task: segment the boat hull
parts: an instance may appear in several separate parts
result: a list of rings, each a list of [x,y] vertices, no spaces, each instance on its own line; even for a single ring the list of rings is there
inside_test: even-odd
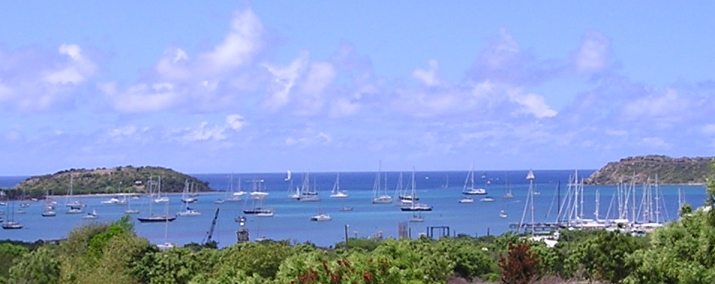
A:
[[[137,220],[143,223],[150,223],[167,222],[171,222],[175,220],[177,218],[174,216],[151,216],[147,217],[138,217]]]

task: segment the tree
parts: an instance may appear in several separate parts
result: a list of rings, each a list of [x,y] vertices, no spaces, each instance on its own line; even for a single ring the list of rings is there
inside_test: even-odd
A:
[[[60,275],[60,265],[58,259],[50,246],[44,246],[22,256],[9,270],[9,283],[16,283],[20,284],[25,283],[59,283]]]
[[[502,271],[502,283],[518,284],[529,283],[536,280],[540,277],[538,256],[530,250],[530,245],[526,242],[522,242],[520,243],[510,244],[507,254],[501,257],[499,261],[499,265]]]

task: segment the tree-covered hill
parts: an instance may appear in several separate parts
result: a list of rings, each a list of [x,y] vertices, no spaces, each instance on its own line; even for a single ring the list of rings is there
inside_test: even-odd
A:
[[[74,169],[64,170],[53,174],[30,177],[18,185],[17,189],[31,196],[40,196],[45,194],[64,195],[70,190],[70,181],[72,180],[73,194],[106,193],[143,193],[147,191],[147,181],[151,178],[157,181],[161,177],[161,191],[166,192],[181,192],[185,186],[185,181],[189,181],[195,191],[209,191],[208,183],[191,176],[163,167],[142,167],[124,166],[124,167],[90,169]]]
[[[659,183],[670,184],[706,183],[706,178],[710,172],[710,163],[713,157],[687,157],[675,158],[659,155],[649,155],[647,156],[628,157],[616,162],[611,162],[594,173],[585,182],[589,184],[616,184],[620,182],[632,182],[641,183],[645,182],[650,178],[652,183],[657,175]]]

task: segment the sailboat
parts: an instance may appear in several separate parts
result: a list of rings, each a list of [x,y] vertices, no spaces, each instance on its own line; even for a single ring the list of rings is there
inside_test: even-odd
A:
[[[244,214],[249,214],[264,217],[269,217],[273,216],[273,210],[270,208],[266,208],[262,207],[263,202],[264,198],[252,198],[252,204],[253,204],[252,208],[242,210]],[[264,181],[259,179],[253,179],[253,192],[260,192],[261,184]]]
[[[91,210],[93,211],[89,212],[84,216],[83,215],[83,219],[96,219],[98,216],[97,212],[95,211],[97,210]]]
[[[264,191],[264,190],[262,185],[264,181],[263,179],[253,180],[253,188],[251,193],[250,191],[250,196],[254,199],[262,199],[266,198],[269,194],[268,192]]]
[[[177,216],[172,216],[168,215],[168,202],[164,202],[166,209],[166,214],[162,215],[154,215],[153,210],[153,205],[156,201],[154,199],[154,202],[150,201],[149,204],[149,216],[138,217],[137,220],[144,223],[170,222],[175,220]],[[160,191],[161,185],[161,179],[159,176],[158,183],[150,179],[149,184],[150,190],[156,187],[158,191]]]
[[[503,219],[508,217],[508,215],[506,211],[507,210],[502,209],[501,211],[500,209],[499,216],[499,217]]]
[[[386,193],[386,183],[384,189],[382,188],[381,171],[381,162],[380,164],[376,176],[374,185],[373,190],[373,195],[372,204],[387,204],[392,203],[392,197]],[[386,175],[385,177],[385,184],[386,182]]]
[[[43,210],[41,214],[42,217],[52,217],[56,216],[56,213],[54,205],[53,205],[49,202],[47,202],[43,208]]]
[[[476,187],[476,185],[474,181],[474,176],[475,174],[472,167],[469,172],[466,179],[465,180],[465,184],[462,193],[465,195],[485,195],[487,194],[486,189],[478,187]]]
[[[340,190],[340,176],[338,172],[336,179],[336,181],[331,192],[330,198],[347,198],[348,196],[348,194]]]
[[[241,186],[242,182],[240,177],[239,176],[238,185],[238,189],[234,191],[233,184],[233,177],[231,177],[231,186],[230,184],[231,191],[231,196],[224,201],[231,202],[235,202],[243,200],[243,196],[247,193],[241,189]]]
[[[409,220],[409,222],[424,222],[424,217],[419,213],[413,213],[412,217]]]
[[[415,173],[413,168],[411,190],[412,201],[410,205],[401,207],[402,212],[403,211],[431,211],[432,207],[426,204],[417,202],[416,189]]]
[[[182,196],[181,201],[185,203],[193,203],[197,201],[198,200],[194,194],[192,188],[193,190],[193,183],[189,183],[188,179],[186,180],[185,181],[185,185],[183,193],[182,191]]]
[[[127,200],[127,208],[124,212],[126,213],[124,214],[138,214],[139,212],[140,211],[136,209],[132,209],[131,204],[130,198],[128,199]]]
[[[402,171],[399,176],[398,181],[396,188],[396,192],[398,192],[397,196],[400,201],[401,204],[411,204],[416,201],[420,199],[412,194],[405,192],[405,190],[402,186]]]
[[[10,206],[6,206],[6,210],[10,211],[5,214],[9,215],[9,219],[5,220],[2,224],[2,228],[5,229],[22,229],[23,225],[20,223],[14,220],[14,213],[15,215],[14,208],[14,202],[10,202]]]
[[[162,196],[161,193],[161,176],[158,177],[158,182],[159,186],[157,187],[156,196],[153,201],[156,203],[168,203],[170,200],[168,196]],[[151,182],[151,177],[150,180]]]
[[[299,190],[299,195],[297,199],[297,200],[302,201],[310,202],[315,201],[319,201],[320,199],[317,190],[315,189],[315,185],[314,185],[312,189],[310,185],[310,180],[309,173],[306,173],[304,177],[303,183]],[[314,182],[315,183],[315,179]]]
[[[173,220],[166,219],[164,220],[165,226],[164,243],[160,244],[157,244],[157,247],[161,250],[168,250],[173,248],[176,246],[172,243],[168,242],[168,223]],[[168,204],[166,204],[165,207],[165,216],[168,216]]]
[[[190,207],[189,208],[189,203],[194,202],[197,200],[193,197],[189,196],[189,183],[187,179],[185,182],[185,186],[182,199],[185,208],[184,210],[177,213],[178,216],[199,216],[202,214],[197,210]]]
[[[69,192],[66,198],[65,205],[67,208],[66,214],[79,214],[83,213],[85,205],[80,202],[77,200],[72,199],[73,191],[73,176],[74,175],[70,174],[70,187]]]

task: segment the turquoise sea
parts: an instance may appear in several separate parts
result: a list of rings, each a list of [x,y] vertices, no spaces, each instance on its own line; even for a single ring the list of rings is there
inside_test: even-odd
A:
[[[467,175],[467,171],[431,172],[415,172],[417,194],[422,202],[433,206],[433,212],[423,212],[424,222],[408,222],[414,214],[410,212],[402,212],[397,204],[377,205],[371,203],[375,172],[340,173],[340,187],[350,195],[345,199],[331,199],[329,195],[336,178],[336,173],[310,173],[311,180],[319,192],[320,202],[301,202],[288,198],[290,182],[286,181],[286,173],[193,174],[198,178],[207,182],[215,192],[202,193],[191,207],[200,211],[203,215],[192,217],[178,217],[175,222],[146,224],[135,221],[135,232],[155,243],[172,242],[178,244],[203,241],[211,225],[215,210],[220,209],[213,237],[222,247],[236,243],[236,232],[239,226],[235,221],[236,216],[247,216],[246,227],[249,231],[251,239],[262,238],[300,242],[311,242],[321,246],[330,246],[343,240],[346,226],[350,237],[369,237],[380,234],[386,237],[397,237],[399,224],[406,224],[413,239],[424,232],[431,226],[448,226],[452,234],[482,235],[503,233],[509,230],[509,223],[519,223],[524,211],[524,202],[529,185],[526,179],[527,170],[510,171],[478,171],[476,183],[487,189],[488,195],[495,198],[495,202],[480,202],[480,197],[476,195],[472,204],[458,204]],[[20,230],[0,230],[0,238],[26,241],[63,239],[74,228],[90,222],[110,222],[123,216],[127,205],[114,205],[100,204],[109,197],[79,197],[88,206],[87,211],[96,210],[99,217],[93,220],[82,219],[82,215],[65,215],[63,209],[64,198],[58,198],[57,217],[41,217],[42,201],[32,202],[23,214],[18,213],[19,206],[12,203],[0,208],[5,219],[12,217],[26,227]],[[535,188],[540,194],[535,197],[534,213],[536,222],[552,222],[556,220],[558,188],[564,197],[571,170],[535,170]],[[252,207],[251,200],[214,204],[215,199],[225,198],[232,178],[236,189],[240,178],[243,191],[250,191],[251,181],[261,179],[270,195],[265,199],[263,206],[273,208],[275,215],[271,217],[257,217],[243,214],[241,210]],[[705,196],[705,188],[701,185],[661,185],[662,199],[661,220],[672,220],[677,217],[678,193],[680,188],[684,200],[695,207],[702,206]],[[584,190],[584,218],[594,218],[597,188],[600,194],[600,217],[605,218],[610,206],[612,216],[616,209],[610,204],[616,186],[586,186]],[[179,194],[173,194],[168,206],[153,204],[155,213],[167,210],[172,214],[184,209]],[[143,197],[129,202],[133,208],[141,210],[140,214],[132,216],[132,220],[149,212],[149,198]],[[387,172],[387,182],[390,194],[394,195],[399,172]],[[0,187],[12,187],[26,177],[0,177]],[[309,218],[319,212],[326,212],[332,216],[332,221],[314,222]],[[304,174],[293,172],[293,188],[301,184]],[[502,198],[508,187],[513,192],[514,199]],[[404,172],[404,187],[408,184],[412,172]],[[586,177],[594,170],[580,170],[579,175]],[[509,213],[506,219],[499,218],[500,209]],[[353,211],[341,211],[346,207],[351,207]]]

